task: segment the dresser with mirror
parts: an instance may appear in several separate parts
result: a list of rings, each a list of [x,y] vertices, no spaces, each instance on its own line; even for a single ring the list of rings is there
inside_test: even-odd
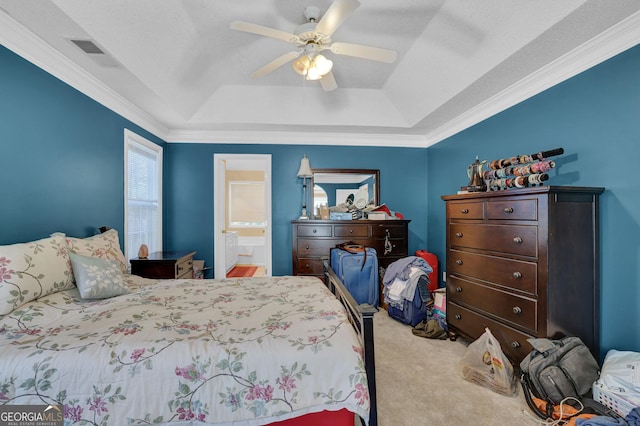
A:
[[[332,206],[343,203],[350,194],[354,194],[353,202],[358,201],[355,195],[359,190],[361,195],[366,190],[368,198],[367,203],[380,204],[379,182],[380,175],[378,170],[362,169],[314,169],[310,187],[311,199],[310,204],[311,220],[292,220],[292,264],[293,275],[309,275],[323,277],[323,261],[329,259],[331,249],[344,242],[352,242],[376,249],[379,266],[385,268],[393,262],[409,255],[408,250],[408,227],[410,220],[401,219],[379,220],[360,219],[344,220],[326,220],[316,219],[316,210],[323,203]]]

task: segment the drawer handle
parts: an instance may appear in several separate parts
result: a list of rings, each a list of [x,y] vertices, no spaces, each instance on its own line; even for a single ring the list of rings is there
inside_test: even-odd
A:
[[[523,276],[522,275],[521,273],[516,271],[516,272],[513,273],[513,278],[518,279],[519,279]]]
[[[456,291],[460,293],[460,291],[461,293],[463,289],[460,287],[456,287]]]
[[[504,213],[509,214],[513,213],[514,211],[515,210],[511,207],[506,207],[508,208],[504,208]]]
[[[306,249],[308,250],[310,248],[309,245],[306,245]]]
[[[352,234],[353,233],[353,229],[351,229],[348,231]]]
[[[466,209],[462,209],[461,212],[463,214],[468,214],[469,212],[469,210],[465,208]]]
[[[456,259],[456,264],[458,265],[462,265],[463,263],[463,261],[459,259],[457,261]]]
[[[513,240],[514,243],[517,244],[522,244],[523,240],[521,237],[514,237]]]
[[[523,311],[522,310],[520,307],[516,306],[514,307],[513,308],[513,313],[518,315],[519,314]]]
[[[454,235],[458,238],[462,238],[463,236],[464,235],[460,232],[458,232]]]
[[[182,271],[184,268],[182,266],[178,266],[178,271]]]
[[[308,269],[310,269],[310,264],[306,263],[308,264],[305,264],[305,268]]]
[[[511,344],[512,347],[516,349],[520,347],[521,346],[519,342],[515,341],[514,340]]]
[[[312,232],[315,234],[316,232],[317,234],[317,229],[314,228]]]
[[[456,314],[455,317],[456,320],[461,320],[462,316],[460,314]]]

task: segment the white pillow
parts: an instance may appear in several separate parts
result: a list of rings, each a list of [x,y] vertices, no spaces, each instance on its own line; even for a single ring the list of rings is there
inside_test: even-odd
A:
[[[71,253],[97,258],[111,260],[115,260],[119,262],[122,273],[126,273],[128,269],[128,265],[121,250],[118,236],[118,232],[114,229],[110,229],[104,233],[85,238],[80,238],[66,237],[67,244]]]
[[[31,301],[43,296],[73,287],[73,273],[71,267],[67,245],[63,234],[57,234],[41,240],[4,246],[0,246],[0,315],[8,314],[17,308]]]
[[[79,290],[81,298],[86,299],[103,299],[119,295],[130,293],[126,283],[118,261],[85,256],[71,253],[70,258],[77,286]]]

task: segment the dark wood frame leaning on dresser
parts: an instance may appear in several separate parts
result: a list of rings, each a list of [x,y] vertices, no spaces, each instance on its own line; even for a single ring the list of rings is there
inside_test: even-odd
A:
[[[353,326],[364,349],[364,356],[365,368],[369,390],[370,404],[369,426],[377,426],[377,409],[374,344],[373,323],[373,316],[379,309],[369,304],[358,304],[331,268],[328,261],[323,262],[325,277],[325,283],[332,292],[345,308],[350,322]]]

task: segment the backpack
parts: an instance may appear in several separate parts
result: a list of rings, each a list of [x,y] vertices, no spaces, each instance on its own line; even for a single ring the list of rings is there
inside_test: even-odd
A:
[[[574,398],[598,414],[609,415],[610,410],[590,398],[593,384],[599,377],[599,365],[586,346],[579,337],[566,337],[559,340],[552,340],[544,338],[533,338],[527,339],[533,348],[532,352],[524,358],[520,364],[521,374],[521,383],[528,406],[540,417],[544,419],[550,418],[554,405],[560,405],[568,397]],[[541,413],[532,401],[531,394],[547,402],[545,414]]]

